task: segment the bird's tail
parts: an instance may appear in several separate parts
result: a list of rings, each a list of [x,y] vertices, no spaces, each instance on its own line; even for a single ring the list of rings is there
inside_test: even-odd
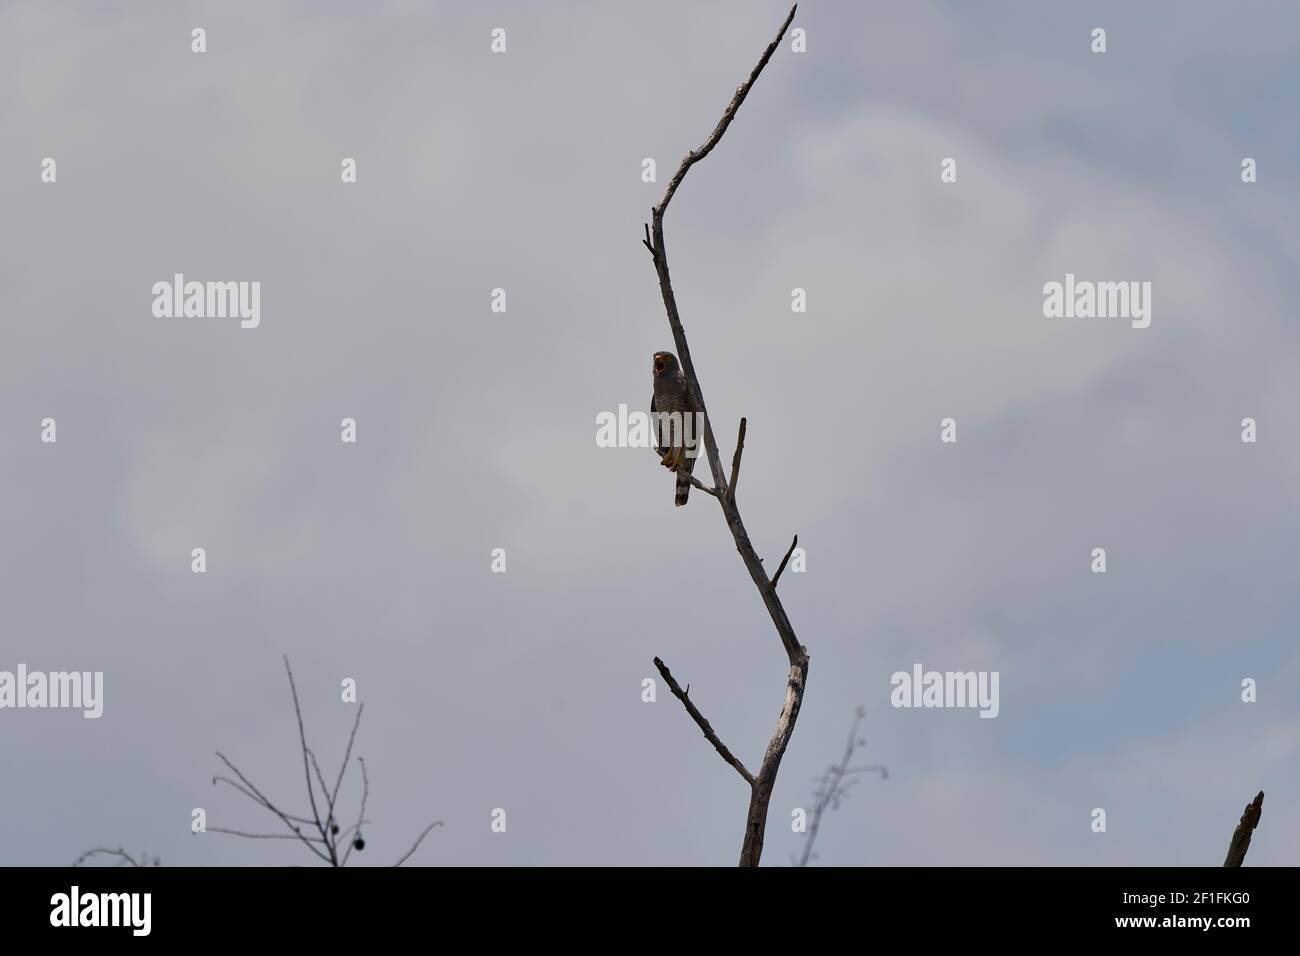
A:
[[[678,473],[675,490],[675,505],[680,507],[686,504],[691,490],[691,485],[687,477],[692,473],[696,459],[688,456],[681,467],[686,474]]]

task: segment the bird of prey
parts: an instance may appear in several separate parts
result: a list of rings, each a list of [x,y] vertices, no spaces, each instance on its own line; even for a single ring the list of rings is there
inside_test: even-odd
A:
[[[675,355],[664,350],[653,354],[653,393],[650,406],[651,417],[655,429],[657,450],[662,456],[661,463],[676,474],[675,505],[682,506],[687,502],[691,486],[688,479],[693,470],[698,450],[697,408],[691,397],[689,386]]]

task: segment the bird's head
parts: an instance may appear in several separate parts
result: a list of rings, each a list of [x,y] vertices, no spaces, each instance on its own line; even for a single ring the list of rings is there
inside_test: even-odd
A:
[[[675,355],[669,352],[662,351],[654,353],[653,360],[653,372],[656,377],[674,374],[678,368],[678,361]]]

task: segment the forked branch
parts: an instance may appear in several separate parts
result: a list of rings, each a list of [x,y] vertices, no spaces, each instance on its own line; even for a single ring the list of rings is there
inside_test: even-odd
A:
[[[300,702],[287,655],[284,661],[298,728],[310,815],[289,813],[273,802],[223,754],[218,751],[217,756],[238,780],[222,775],[213,776],[213,784],[225,784],[269,812],[283,824],[287,832],[259,833],[223,827],[209,826],[206,831],[257,840],[296,839],[322,861],[333,867],[345,866],[353,851],[362,852],[366,845],[360,828],[371,821],[364,818],[369,791],[369,782],[364,759],[358,756],[356,760],[362,776],[362,793],[356,822],[345,829],[341,827],[337,815],[339,794],[349,765],[364,706],[359,705],[348,739],[342,763],[332,788],[328,784],[313,750],[308,746]],[[423,831],[412,846],[394,865],[399,866],[411,856],[431,830],[443,824],[437,820]]]
[[[867,743],[858,736],[858,729],[866,710],[860,705],[856,709],[845,749],[838,763],[832,765],[817,779],[812,812],[808,819],[808,828],[802,852],[794,865],[805,868],[810,861],[816,858],[814,847],[826,811],[837,809],[860,778],[860,774],[877,773],[883,781],[888,778],[888,769],[881,765],[854,766],[850,764],[856,751]]]
[[[797,534],[794,536],[791,544],[772,579],[772,587],[775,589],[781,575],[785,569],[797,545],[798,539]]]

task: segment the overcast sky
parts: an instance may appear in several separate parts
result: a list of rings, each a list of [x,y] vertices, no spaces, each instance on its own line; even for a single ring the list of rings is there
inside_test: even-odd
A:
[[[673,345],[640,228],[681,155],[702,142],[787,11],[784,2],[494,4],[301,2],[0,2],[0,669],[104,671],[104,713],[0,709],[0,863],[63,865],[97,844],[146,851],[173,865],[313,863],[301,845],[189,832],[194,807],[214,826],[273,831],[275,821],[232,790],[212,786],[219,748],[270,796],[304,812],[302,767],[281,655],[291,656],[311,742],[332,774],[354,714],[339,685],[352,677],[367,708],[357,741],[371,777],[364,863],[392,863],[430,820],[444,820],[412,860],[423,864],[734,864],[748,793],[665,688],[644,704],[640,686],[662,656],[733,751],[756,769],[782,703],[786,658],[711,498],[673,508],[673,479],[642,449],[596,447],[596,415],[649,402],[651,353]],[[1300,405],[1296,404],[1300,9],[1288,3],[807,3],[798,12],[808,52],[779,49],[720,146],[686,178],[666,222],[679,305],[725,460],[741,414],[750,421],[739,501],[753,542],[772,567],[797,531],[808,570],[781,578],[781,596],[812,661],[804,707],[771,804],[765,864],[786,864],[802,845],[789,823],[864,705],[864,761],[889,765],[889,780],[864,779],[819,836],[819,864],[1220,864],[1242,806],[1261,788],[1268,796],[1248,864],[1294,864],[1300,854]],[[1000,673],[1000,715],[890,707],[890,674],[914,666]],[[192,279],[261,282],[261,323],[153,316],[151,286],[179,272]],[[1152,321],[1044,318],[1042,286],[1065,277],[1152,282]],[[957,159],[957,183],[940,183],[942,158]],[[1093,548],[1107,549],[1107,574],[1089,571]],[[357,159],[357,183],[340,182],[342,158]],[[357,443],[340,442],[342,418],[357,419]],[[1258,183],[1241,182],[1242,158],[1258,161]],[[191,28],[206,29],[207,53],[191,53]],[[506,29],[507,53],[489,51],[492,28]],[[944,417],[957,420],[957,443],[939,442]],[[1093,27],[1107,29],[1107,53],[1091,53]],[[659,182],[641,182],[643,158],[657,159]],[[1258,442],[1241,442],[1242,418],[1257,419]],[[194,547],[207,549],[207,573],[190,572]],[[1258,681],[1258,702],[1241,702],[1242,679]],[[57,444],[40,441],[45,417],[57,419]],[[57,160],[57,183],[41,183],[43,158]],[[507,573],[491,573],[492,549],[506,549]],[[793,288],[807,290],[807,313],[791,312]],[[507,312],[490,311],[492,289],[507,290]]]

